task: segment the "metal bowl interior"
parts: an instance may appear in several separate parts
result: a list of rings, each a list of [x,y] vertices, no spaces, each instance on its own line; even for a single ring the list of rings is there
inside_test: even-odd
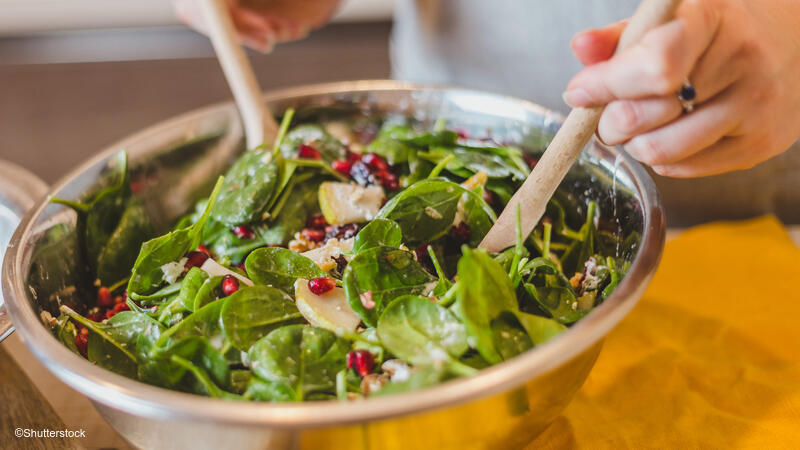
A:
[[[599,201],[602,219],[618,226],[618,250],[632,265],[613,296],[561,336],[514,359],[482,371],[477,376],[454,380],[425,390],[394,397],[379,397],[355,403],[323,402],[300,404],[272,404],[229,402],[172,391],[140,383],[95,366],[69,351],[53,337],[40,319],[41,310],[55,311],[59,303],[79,301],[70,284],[75,264],[74,213],[42,199],[23,219],[14,236],[3,269],[5,299],[17,330],[35,355],[58,377],[99,404],[141,417],[295,429],[375,421],[476,400],[500,392],[510,391],[598,346],[605,334],[625,316],[638,300],[657,266],[664,240],[664,218],[654,184],[641,166],[616,149],[592,142],[559,189],[584,205],[587,198]],[[164,228],[185,212],[243,148],[239,119],[231,104],[223,104],[192,112],[145,130],[110,147],[51,187],[51,195],[73,200],[97,187],[112,154],[120,149],[128,150],[134,175],[151,183],[143,192],[148,211]],[[425,123],[444,118],[453,126],[476,131],[488,130],[499,140],[518,142],[535,151],[542,151],[558,127],[562,118],[531,103],[507,97],[467,90],[418,86],[388,81],[363,81],[295,88],[265,95],[272,111],[281,111],[290,106],[297,108],[299,118],[321,110],[329,112],[358,110],[403,113]]]

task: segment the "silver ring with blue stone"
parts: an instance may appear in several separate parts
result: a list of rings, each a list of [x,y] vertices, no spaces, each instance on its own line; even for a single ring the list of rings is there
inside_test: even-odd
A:
[[[686,79],[679,90],[677,95],[682,107],[682,110],[684,114],[692,112],[694,110],[696,95],[696,91],[693,85]]]

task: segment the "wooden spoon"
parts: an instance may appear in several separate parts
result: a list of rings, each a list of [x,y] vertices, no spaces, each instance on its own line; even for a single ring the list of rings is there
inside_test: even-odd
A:
[[[595,132],[605,105],[586,108],[580,107],[572,109],[539,161],[521,187],[510,200],[493,226],[479,245],[491,252],[498,252],[514,245],[516,241],[516,207],[520,205],[522,236],[528,236],[539,222],[552,195]],[[618,53],[639,40],[647,31],[672,19],[681,0],[643,0],[622,34],[615,52]]]
[[[198,0],[208,27],[208,33],[216,53],[234,97],[244,124],[247,147],[252,148],[259,146],[268,140],[272,140],[277,135],[278,125],[268,110],[262,98],[262,94],[251,66],[239,42],[234,24],[225,0]]]

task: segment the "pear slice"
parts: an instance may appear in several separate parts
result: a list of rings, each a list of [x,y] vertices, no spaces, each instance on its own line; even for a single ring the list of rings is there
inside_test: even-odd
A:
[[[380,209],[385,197],[382,187],[376,186],[361,186],[352,183],[332,182],[324,182],[319,185],[318,196],[320,208],[327,222],[332,225],[338,225],[365,222],[373,219]]]
[[[310,324],[316,327],[327,329],[340,335],[354,332],[362,320],[351,310],[343,288],[337,287],[322,295],[315,295],[308,287],[308,279],[296,279],[295,286],[296,305],[299,311]]]

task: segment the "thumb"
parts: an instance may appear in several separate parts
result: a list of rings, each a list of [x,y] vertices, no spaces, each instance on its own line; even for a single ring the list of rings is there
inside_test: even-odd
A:
[[[571,47],[578,60],[583,64],[588,66],[609,59],[614,53],[621,34],[628,22],[628,18],[621,21],[613,23],[602,28],[586,30],[578,33],[573,38],[571,42]]]

